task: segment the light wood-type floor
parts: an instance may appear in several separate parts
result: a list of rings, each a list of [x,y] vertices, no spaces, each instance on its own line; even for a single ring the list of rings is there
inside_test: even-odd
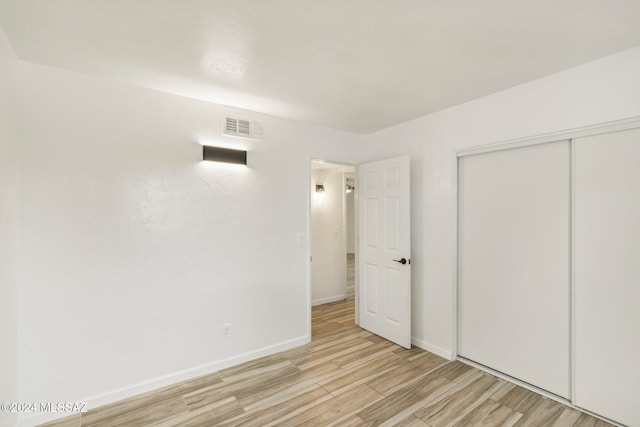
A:
[[[589,426],[598,427],[611,425],[459,362],[451,362],[418,348],[404,349],[355,326],[353,299],[319,306],[313,308],[313,342],[307,345],[96,409],[48,426],[220,426],[372,426],[383,425],[435,427],[446,426]]]
[[[355,254],[351,253],[347,253],[347,272],[346,291],[345,295],[348,299],[354,297],[355,291]]]

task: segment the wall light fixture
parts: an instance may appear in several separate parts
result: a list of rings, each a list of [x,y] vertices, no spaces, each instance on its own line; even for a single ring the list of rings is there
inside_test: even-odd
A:
[[[238,164],[247,165],[247,151],[243,150],[239,150],[219,147],[209,146],[203,145],[203,160],[208,161],[220,162]]]
[[[355,183],[354,178],[347,178],[345,184],[345,189],[346,193],[351,193],[355,188]]]

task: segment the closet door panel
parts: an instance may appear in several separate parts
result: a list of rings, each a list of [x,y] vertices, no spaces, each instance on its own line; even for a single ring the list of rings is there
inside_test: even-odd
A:
[[[640,184],[640,129],[575,139],[575,182],[575,248],[575,394],[574,401],[576,405],[630,426],[640,426]]]
[[[468,156],[459,158],[458,333],[458,353],[462,356],[563,397],[569,397],[570,336],[570,146],[568,141],[557,142]]]

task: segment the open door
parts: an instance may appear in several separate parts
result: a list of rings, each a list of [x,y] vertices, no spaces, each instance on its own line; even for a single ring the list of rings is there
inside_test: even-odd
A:
[[[358,165],[359,188],[358,217],[359,239],[358,261],[359,277],[359,326],[406,348],[411,348],[411,282],[410,235],[410,157],[401,157]]]

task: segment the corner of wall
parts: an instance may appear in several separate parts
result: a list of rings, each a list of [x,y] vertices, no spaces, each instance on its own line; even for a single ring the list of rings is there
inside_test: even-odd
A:
[[[0,46],[0,350],[0,402],[17,402],[19,389],[18,376],[19,359],[18,354],[18,306],[17,261],[18,223],[19,219],[18,204],[20,136],[17,117],[18,109],[14,99],[14,87],[12,63],[4,54],[4,47]],[[2,412],[0,416],[0,426],[14,426],[18,420],[18,414]],[[3,33],[0,27],[0,44]]]
[[[8,57],[9,58],[16,59],[17,57],[15,53],[14,49],[5,32],[2,26],[0,24],[0,56]]]

